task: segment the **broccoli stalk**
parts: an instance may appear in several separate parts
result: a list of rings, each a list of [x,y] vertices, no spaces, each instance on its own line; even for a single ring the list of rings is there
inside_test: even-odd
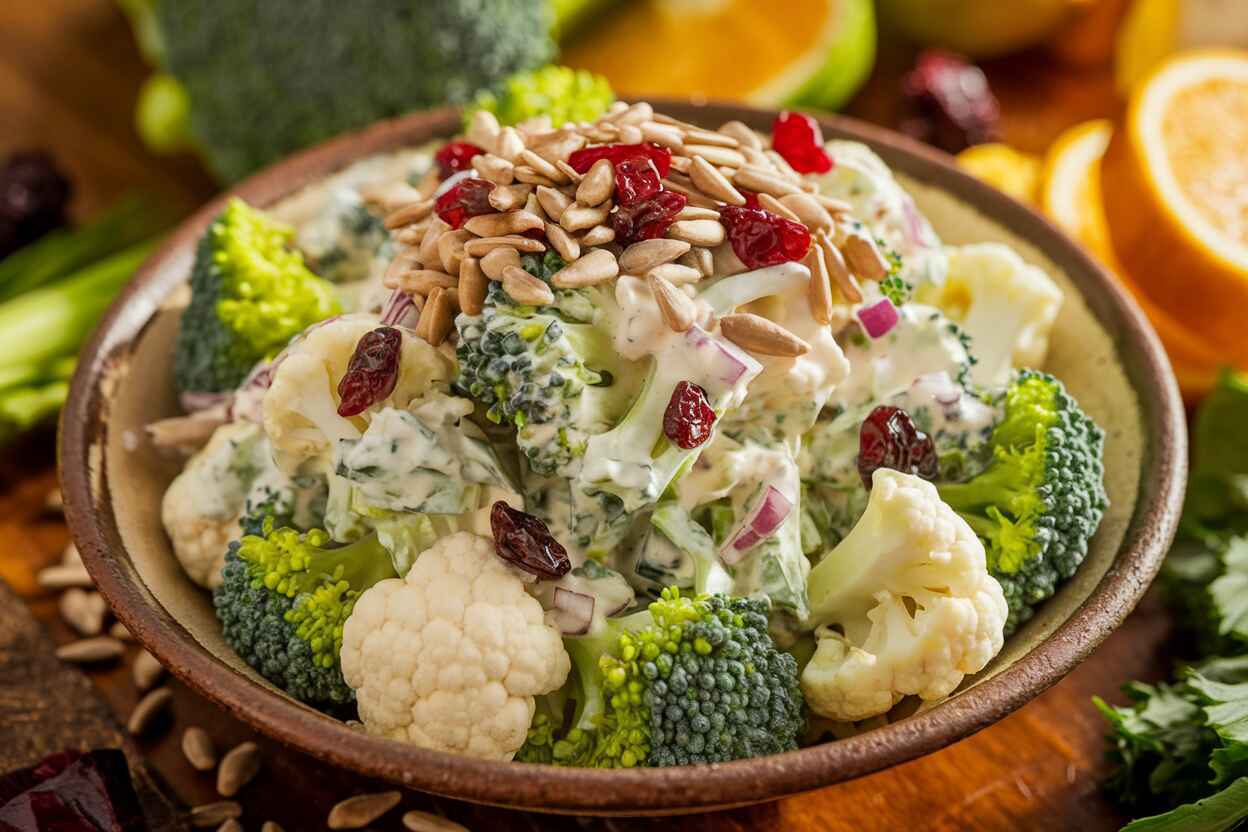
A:
[[[327,532],[317,529],[302,533],[290,528],[274,528],[271,517],[263,523],[263,536],[249,534],[231,544],[222,572],[223,580],[212,596],[225,639],[239,656],[263,676],[298,700],[317,706],[329,706],[352,702],[355,696],[342,677],[339,659],[344,625],[361,593],[380,581],[397,576],[390,555],[373,533],[349,545],[334,546]]]
[[[301,255],[289,247],[294,234],[293,230],[234,197],[199,241],[191,276],[192,299],[183,314],[175,348],[175,382],[180,392],[221,392],[238,386],[259,361],[273,356],[306,327],[337,314],[340,310],[332,285],[313,274],[305,266]]]
[[[1087,417],[1057,379],[1038,371],[1020,370],[1004,395],[1004,416],[989,438],[993,458],[981,473],[964,482],[937,484],[942,499],[959,513],[983,541],[990,570],[1001,584],[1010,607],[1007,635],[1031,616],[1033,606],[1054,594],[1057,584],[1073,575],[1087,553],[1089,542],[1109,503],[1103,486],[1103,431]]]
[[[577,711],[568,731],[556,740],[549,720],[542,720],[517,759],[544,760],[558,765],[607,768],[725,762],[795,749],[805,721],[795,659],[777,649],[768,634],[766,601],[716,595],[688,596],[670,587],[645,611],[598,623],[588,636],[564,639],[575,670]]]

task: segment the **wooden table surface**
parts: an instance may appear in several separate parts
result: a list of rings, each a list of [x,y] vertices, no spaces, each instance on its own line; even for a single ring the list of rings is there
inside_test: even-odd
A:
[[[1088,701],[1093,694],[1116,696],[1117,687],[1130,678],[1160,679],[1171,664],[1165,645],[1173,625],[1157,598],[1150,596],[1096,654],[1050,691],[1002,722],[937,754],[870,777],[759,807],[671,820],[571,820],[504,812],[411,793],[401,805],[442,813],[475,831],[508,829],[701,830],[1102,830],[1115,829],[1124,820],[1099,793],[1105,771],[1102,721]],[[131,127],[132,100],[145,71],[121,18],[109,0],[0,1],[0,157],[26,146],[50,149],[77,182],[76,214],[88,216],[131,189],[161,193],[176,210],[188,210],[214,192],[213,184],[192,159],[158,159],[144,152]],[[72,637],[57,615],[55,596],[37,590],[33,578],[38,568],[57,562],[68,539],[64,523],[44,510],[44,498],[55,486],[53,438],[45,432],[0,452],[0,575],[24,597],[59,642]],[[1113,113],[1118,106],[1105,72],[1071,73],[1056,68],[1041,55],[992,64],[988,69],[1003,105],[1005,138],[1021,147],[1040,152],[1065,125]],[[331,804],[358,791],[383,788],[261,739],[265,761],[264,773],[241,794],[246,829],[258,829],[263,819],[277,820],[288,830],[319,829]],[[189,805],[214,799],[212,778],[192,771],[177,749],[182,728],[194,724],[207,728],[222,749],[250,737],[249,730],[175,682],[175,724],[164,734],[140,743],[173,795]],[[907,58],[901,51],[885,50],[875,76],[850,109],[851,113],[886,122],[895,104],[895,80]],[[94,672],[94,679],[123,720],[137,699],[125,665]],[[400,829],[396,811],[373,828]]]

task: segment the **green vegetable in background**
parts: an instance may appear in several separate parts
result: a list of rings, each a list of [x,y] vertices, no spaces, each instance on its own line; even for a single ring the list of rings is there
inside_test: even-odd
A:
[[[1107,785],[1114,798],[1135,813],[1158,812],[1127,825],[1128,832],[1219,832],[1235,828],[1248,817],[1248,536],[1248,501],[1244,498],[1248,477],[1248,448],[1243,427],[1248,423],[1248,377],[1227,370],[1200,409],[1193,427],[1194,448],[1191,481],[1179,540],[1167,560],[1161,581],[1186,626],[1195,631],[1204,658],[1180,671],[1174,683],[1154,686],[1132,681],[1124,689],[1133,704],[1123,707],[1111,707],[1097,697],[1096,704],[1110,723],[1111,756],[1120,766]]]
[[[431,106],[469,101],[480,89],[493,87],[515,72],[540,66],[554,55],[547,4],[528,0],[362,0],[348,4],[334,0],[121,0],[145,56],[157,63],[163,75],[146,85],[135,116],[143,136],[155,150],[193,146],[202,153],[209,167],[223,180],[235,180],[302,147],[383,118]]]
[[[538,116],[549,116],[554,126],[569,122],[593,121],[603,114],[615,99],[611,86],[604,78],[584,70],[575,70],[564,66],[548,65],[535,70],[516,74],[505,80],[499,91],[485,90],[479,93],[465,112],[466,123],[475,110],[486,110],[495,114],[502,125],[513,125]]]

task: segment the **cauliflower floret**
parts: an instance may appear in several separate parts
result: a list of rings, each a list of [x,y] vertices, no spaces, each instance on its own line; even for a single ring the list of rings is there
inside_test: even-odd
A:
[[[229,543],[241,535],[240,522],[249,488],[257,473],[256,464],[264,436],[259,426],[248,422],[226,423],[217,429],[203,449],[190,458],[183,470],[168,487],[162,499],[162,522],[172,543],[175,554],[187,575],[198,585],[212,589],[221,582],[221,570]]]
[[[988,573],[983,545],[965,521],[941,500],[934,485],[922,479],[888,469],[878,469],[872,477],[873,486],[866,511],[849,535],[811,571],[809,583],[811,622],[816,624],[817,652],[802,673],[802,688],[811,709],[820,715],[837,720],[856,721],[883,714],[908,694],[932,701],[950,695],[967,674],[978,673],[1001,648],[1008,609],[1000,585]]]
[[[337,440],[359,439],[373,414],[389,407],[402,408],[427,391],[448,385],[454,375],[454,363],[423,340],[400,328],[403,334],[398,377],[391,394],[358,416],[347,418],[338,415],[338,385],[362,336],[381,325],[375,316],[351,313],[313,326],[296,339],[275,362],[271,381],[262,406],[264,427],[272,444],[278,467],[293,476],[309,465],[324,467]]]
[[[540,603],[527,593],[518,572],[500,560],[490,539],[462,531],[442,539],[418,556],[405,578],[384,580],[361,595],[344,627],[341,663],[345,680],[356,692],[360,717],[367,732],[434,749],[509,761],[523,744],[535,710],[535,697],[562,687],[571,666],[558,630],[545,623]]]
[[[1062,292],[1043,270],[1027,263],[1011,247],[998,243],[982,243],[949,248],[949,274],[943,287],[919,287],[918,298],[939,307],[969,334],[978,363],[971,371],[971,380],[983,386],[999,386],[1008,382],[1011,367],[1041,367],[1047,354],[1049,336],[1063,301]]]

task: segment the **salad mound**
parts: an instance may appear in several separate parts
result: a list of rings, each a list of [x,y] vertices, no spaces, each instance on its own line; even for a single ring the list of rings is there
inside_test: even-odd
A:
[[[226,640],[255,671],[291,696],[401,742],[493,759],[583,767],[671,766],[775,754],[884,720],[907,699],[939,701],[987,666],[1009,635],[1079,567],[1106,508],[1100,430],[1042,364],[1062,293],[1046,275],[1000,244],[946,247],[880,158],[860,143],[824,140],[813,118],[786,111],[768,137],[737,121],[709,130],[655,112],[646,102],[613,103],[595,121],[499,123],[516,108],[479,107],[453,141],[360,162],[266,212],[233,201],[199,247],[179,351],[185,417],[164,421],[158,438],[190,456],[166,494],[162,519],[188,578],[211,590]]]

